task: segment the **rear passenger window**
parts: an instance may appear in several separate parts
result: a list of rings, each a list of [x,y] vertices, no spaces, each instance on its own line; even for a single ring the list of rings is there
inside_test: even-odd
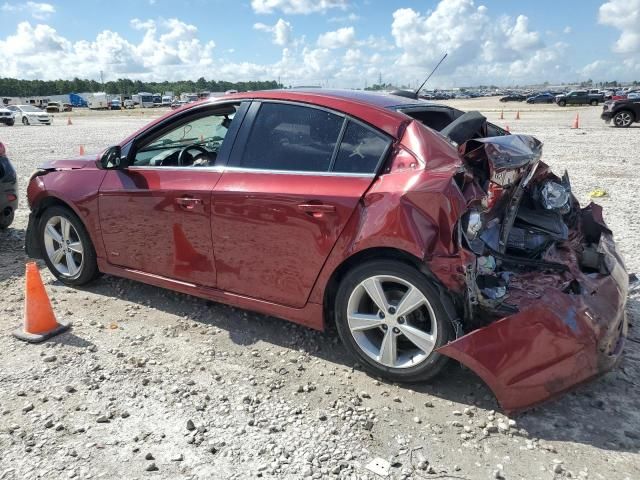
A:
[[[342,117],[323,110],[301,106],[275,103],[263,103],[259,110],[238,166],[245,168],[292,171],[325,172],[329,170],[330,164],[344,120]]]
[[[352,121],[350,121],[344,134],[336,160],[332,171],[346,173],[374,173],[381,158],[386,151],[390,143],[388,139],[382,135],[370,129]]]

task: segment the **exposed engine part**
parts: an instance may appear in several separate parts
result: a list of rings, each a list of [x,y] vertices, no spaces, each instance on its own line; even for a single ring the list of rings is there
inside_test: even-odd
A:
[[[548,181],[543,184],[540,189],[540,197],[543,207],[548,210],[556,210],[564,214],[569,211],[569,206],[570,192],[562,185],[553,181]]]
[[[538,210],[534,210],[521,206],[518,211],[516,218],[516,225],[523,228],[528,228],[532,227],[541,233],[545,233],[555,240],[567,240],[569,230],[560,213],[556,211]]]
[[[467,218],[467,225],[465,231],[468,238],[472,240],[476,238],[478,234],[482,227],[482,218],[480,214],[476,211],[471,211]]]
[[[496,264],[495,257],[491,256],[481,256],[477,258],[477,272],[482,275],[492,274],[496,268]]]

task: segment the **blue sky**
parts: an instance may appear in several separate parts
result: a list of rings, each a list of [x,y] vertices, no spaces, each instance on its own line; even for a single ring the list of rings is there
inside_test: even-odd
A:
[[[593,0],[517,2],[502,0],[375,1],[371,0],[189,0],[178,2],[166,0],[116,0],[27,2],[0,0],[0,12],[3,28],[0,37],[0,75],[23,78],[98,77],[101,69],[108,80],[123,77],[160,80],[209,78],[235,80],[280,78],[286,84],[312,83],[334,86],[358,87],[375,82],[381,73],[384,81],[414,84],[446,50],[450,56],[439,74],[437,86],[458,86],[482,83],[511,84],[549,81],[553,83],[590,78],[597,80],[640,80],[640,0]]]

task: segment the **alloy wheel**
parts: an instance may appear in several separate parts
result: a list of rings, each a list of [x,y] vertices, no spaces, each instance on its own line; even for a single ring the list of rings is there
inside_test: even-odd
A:
[[[62,276],[72,278],[79,276],[81,274],[84,260],[84,247],[76,229],[68,219],[61,216],[53,216],[47,221],[44,231],[44,244],[47,255],[52,265]]]
[[[388,275],[375,275],[364,280],[356,286],[349,297],[347,309],[347,321],[350,332],[359,348],[369,357],[384,366],[398,369],[414,367],[426,360],[435,348],[438,333],[434,310],[421,290],[404,279]]]
[[[625,127],[629,126],[632,122],[632,118],[630,113],[626,112],[620,112],[615,116],[614,121],[614,122],[616,126]]]

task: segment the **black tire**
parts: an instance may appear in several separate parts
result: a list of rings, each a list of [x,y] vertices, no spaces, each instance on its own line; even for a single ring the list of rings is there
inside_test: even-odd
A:
[[[443,305],[437,288],[428,277],[410,265],[394,260],[376,260],[358,266],[349,271],[341,281],[335,300],[335,322],[340,337],[348,352],[373,376],[381,377],[393,382],[422,382],[432,378],[442,371],[449,359],[435,351],[452,340],[454,335],[452,325]],[[397,277],[403,279],[418,289],[424,295],[431,306],[435,318],[430,321],[437,323],[437,330],[434,348],[426,358],[416,365],[402,368],[394,368],[383,365],[372,358],[361,349],[351,331],[347,318],[348,302],[353,291],[366,279],[376,275]]]
[[[598,100],[594,100],[596,99],[592,100],[591,99],[590,105],[593,106],[598,106],[598,102],[599,104]]]
[[[626,110],[621,110],[615,114],[612,120],[615,127],[622,128],[629,128],[634,121],[635,121],[635,117],[632,111]]]
[[[37,231],[38,238],[43,258],[49,269],[58,280],[67,285],[72,286],[79,286],[88,283],[96,278],[100,275],[97,264],[97,258],[94,247],[87,231],[82,222],[75,213],[68,208],[59,206],[53,206],[45,210],[42,214],[39,220]],[[60,272],[53,264],[47,252],[44,232],[47,222],[54,216],[62,217],[71,223],[77,234],[83,249],[83,257],[81,265],[77,274],[73,276],[67,276]]]
[[[13,126],[15,122],[15,120],[10,120],[5,124],[8,126]]]
[[[22,117],[22,122],[24,126],[26,126],[30,125],[28,118],[25,116]]]
[[[560,100],[559,102],[558,100],[558,105],[562,107],[566,106],[566,101],[564,100]]]
[[[15,211],[12,210],[9,214],[10,215],[5,215],[4,213],[0,211],[0,230],[2,230],[6,229],[13,223],[15,215]]]

